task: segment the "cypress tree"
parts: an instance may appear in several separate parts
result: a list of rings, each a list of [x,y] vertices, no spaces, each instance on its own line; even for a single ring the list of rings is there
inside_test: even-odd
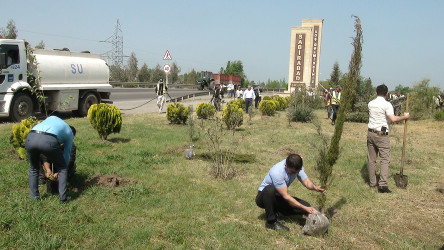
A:
[[[356,34],[353,40],[352,44],[354,48],[349,65],[349,71],[346,76],[344,84],[342,87],[342,94],[340,107],[338,111],[338,116],[335,125],[335,130],[330,142],[330,145],[326,151],[320,153],[320,157],[325,159],[319,159],[317,163],[317,168],[320,174],[321,187],[322,186],[326,188],[331,176],[333,167],[337,160],[339,155],[339,145],[343,130],[346,115],[351,109],[355,90],[360,77],[360,71],[362,64],[362,46],[363,40],[361,23],[359,17],[355,16],[351,16],[355,18],[355,30]],[[326,197],[324,193],[319,198],[320,208],[323,209],[325,205]],[[317,133],[320,133],[319,129]]]

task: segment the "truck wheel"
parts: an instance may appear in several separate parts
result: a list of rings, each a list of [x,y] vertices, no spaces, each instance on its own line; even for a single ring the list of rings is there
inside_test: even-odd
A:
[[[96,95],[92,93],[88,93],[82,98],[79,104],[78,114],[82,117],[87,116],[89,108],[94,104],[96,104],[98,103],[98,99]]]
[[[20,93],[16,95],[15,95],[11,104],[10,113],[10,119],[15,122],[19,122],[24,119],[28,118],[32,114],[33,110],[33,103],[31,98],[28,94],[24,93]]]

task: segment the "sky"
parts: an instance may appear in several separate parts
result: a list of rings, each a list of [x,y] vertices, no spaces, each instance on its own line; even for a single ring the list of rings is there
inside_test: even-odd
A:
[[[430,85],[444,89],[443,51],[444,31],[441,26],[444,21],[444,1],[432,0],[363,0],[335,1],[331,0],[303,1],[298,0],[266,1],[228,0],[146,1],[80,0],[74,1],[21,0],[1,5],[0,27],[5,27],[9,19],[13,19],[18,30],[18,39],[25,39],[34,46],[43,40],[47,49],[68,48],[72,51],[90,51],[101,55],[112,49],[112,44],[103,42],[113,35],[118,19],[122,30],[124,55],[136,54],[139,68],[146,62],[149,68],[167,63],[162,59],[167,49],[179,67],[182,74],[194,69],[198,71],[207,70],[216,73],[230,61],[241,60],[248,79],[257,82],[270,80],[288,79],[291,26],[301,26],[302,19],[324,19],[323,23],[319,80],[329,79],[333,65],[337,61],[342,72],[346,74],[353,49],[351,43],[354,36],[354,14],[360,18],[363,31],[363,54],[361,76],[372,79],[373,86],[385,83],[391,90],[400,85],[412,87],[424,79],[430,79]]]

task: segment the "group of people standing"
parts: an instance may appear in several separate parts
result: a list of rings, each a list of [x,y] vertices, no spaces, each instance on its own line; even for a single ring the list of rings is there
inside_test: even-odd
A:
[[[288,194],[288,188],[292,182],[297,178],[306,189],[324,193],[326,191],[323,187],[317,186],[310,180],[304,170],[302,157],[297,154],[291,154],[285,159],[273,166],[263,180],[258,189],[255,201],[258,207],[265,209],[265,216],[266,220],[265,227],[270,229],[286,231],[290,230],[280,220],[282,216],[304,214],[314,214],[318,212],[307,202],[301,199]],[[395,116],[392,104],[386,100],[388,94],[388,90],[387,86],[383,84],[376,88],[376,98],[368,103],[369,113],[369,119],[367,137],[367,163],[369,178],[369,187],[377,189],[379,193],[392,193],[388,186],[388,182],[391,150],[390,152],[390,128],[389,123],[402,121],[410,118],[410,113],[405,113],[401,116]],[[340,93],[341,87],[337,86],[336,91],[331,93],[331,105],[339,105],[341,96]],[[378,155],[380,159],[380,173],[379,180],[377,180],[376,169]],[[332,120],[334,124],[336,117]]]
[[[259,106],[259,104],[262,98],[262,91],[257,85],[252,88],[252,85],[248,85],[247,89],[243,90],[242,90],[241,86],[239,86],[235,85],[231,83],[227,85],[226,89],[228,93],[228,97],[230,98],[237,99],[243,99],[245,102],[246,106],[246,113],[249,113],[249,108],[253,103],[254,100],[256,110]],[[226,85],[216,85],[212,100],[219,100],[223,97],[224,87]],[[236,86],[237,90],[235,91]]]
[[[76,131],[74,127],[70,126],[59,117],[51,116],[33,127],[27,137],[25,146],[30,164],[29,171],[29,185],[31,198],[36,200],[40,198],[38,186],[38,178],[40,169],[45,166],[46,177],[52,177],[58,181],[58,190],[61,203],[67,203],[67,184],[70,162],[74,157],[72,151],[74,138]],[[279,162],[272,167],[259,186],[257,192],[255,200],[258,207],[265,209],[266,222],[265,227],[270,229],[287,231],[290,229],[279,221],[282,216],[301,214],[314,214],[318,212],[308,202],[288,194],[288,187],[297,179],[306,188],[317,192],[326,193],[325,188],[315,185],[308,177],[304,170],[303,159],[300,154],[290,154],[287,158]],[[369,186],[377,189],[379,193],[391,193],[388,184],[390,157],[390,122],[397,122],[409,119],[409,113],[399,116],[394,115],[392,104],[386,100],[388,89],[384,83],[376,88],[376,98],[368,103],[369,113],[369,118],[367,136],[367,163],[369,178]],[[252,89],[250,84],[241,97],[246,101],[246,113],[254,100],[260,99],[256,103],[256,108],[260,100],[261,94],[257,88]],[[335,91],[330,94],[331,105],[339,106],[341,98],[341,86],[338,85]],[[160,81],[155,90],[162,104],[167,87]],[[376,175],[376,162],[379,155],[381,167],[379,181]],[[336,118],[337,107],[335,107],[332,120],[333,124]],[[47,164],[53,164],[55,168],[49,168]]]

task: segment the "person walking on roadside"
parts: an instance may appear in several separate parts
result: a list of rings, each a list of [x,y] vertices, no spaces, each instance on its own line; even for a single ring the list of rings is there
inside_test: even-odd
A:
[[[159,113],[162,113],[163,107],[166,100],[165,95],[167,92],[168,88],[165,83],[164,85],[163,79],[160,79],[155,88],[155,92],[157,96],[157,105],[159,109]]]
[[[233,98],[234,96],[234,85],[231,81],[227,86],[228,96],[229,98]]]
[[[410,118],[410,114],[406,112],[403,116],[398,116],[394,115],[394,109],[391,103],[385,100],[388,93],[388,89],[386,85],[382,84],[376,88],[376,98],[368,103],[369,114],[369,118],[367,138],[367,162],[369,177],[369,183],[370,187],[378,187],[378,192],[383,193],[391,193],[388,187],[387,182],[389,174],[390,156],[390,146],[389,127],[389,121],[394,122],[398,122]],[[381,164],[379,181],[377,184],[376,175],[376,159],[379,154]]]
[[[288,195],[288,189],[291,183],[297,178],[305,188],[319,192],[326,192],[324,189],[313,184],[306,174],[303,167],[303,160],[301,156],[297,154],[290,154],[287,158],[274,165],[268,172],[258,189],[258,192],[255,201],[258,207],[265,209],[266,217],[266,222],[265,227],[270,229],[287,231],[290,229],[278,221],[278,213],[285,216],[292,215],[316,214],[317,210],[311,206],[307,201]]]
[[[243,94],[243,98],[245,102],[246,107],[246,111],[247,115],[249,111],[249,106],[251,106],[253,101],[254,101],[256,96],[255,95],[254,91],[251,87],[251,85],[248,85],[247,90],[245,90]]]
[[[332,94],[331,98],[332,112],[333,112],[332,119],[332,125],[334,125],[337,117],[337,113],[339,108],[339,104],[341,103],[341,93],[342,87],[339,85],[337,85],[335,90]]]
[[[40,123],[34,126],[29,133],[26,139],[25,146],[30,164],[29,173],[29,179],[30,195],[32,199],[38,200],[40,197],[38,186],[39,170],[41,167],[40,155],[43,154],[47,158],[49,162],[53,163],[58,174],[51,172],[46,174],[54,176],[58,181],[58,187],[60,202],[65,203],[68,201],[66,195],[67,191],[67,187],[66,189],[68,173],[67,167],[70,161],[70,154],[73,143],[74,134],[72,128],[65,122],[61,119],[55,116],[50,116]]]
[[[256,95],[255,102],[255,108],[257,109],[261,100],[261,91],[263,90],[259,89],[259,86],[255,86],[254,89],[255,97]]]
[[[326,104],[325,104],[327,112],[327,119],[332,119],[332,115],[331,98],[331,93],[333,89],[331,88],[330,87],[330,91],[325,90],[324,93],[324,99]]]
[[[238,86],[237,90],[236,91],[236,98],[243,98],[243,92],[241,88],[241,86]]]

